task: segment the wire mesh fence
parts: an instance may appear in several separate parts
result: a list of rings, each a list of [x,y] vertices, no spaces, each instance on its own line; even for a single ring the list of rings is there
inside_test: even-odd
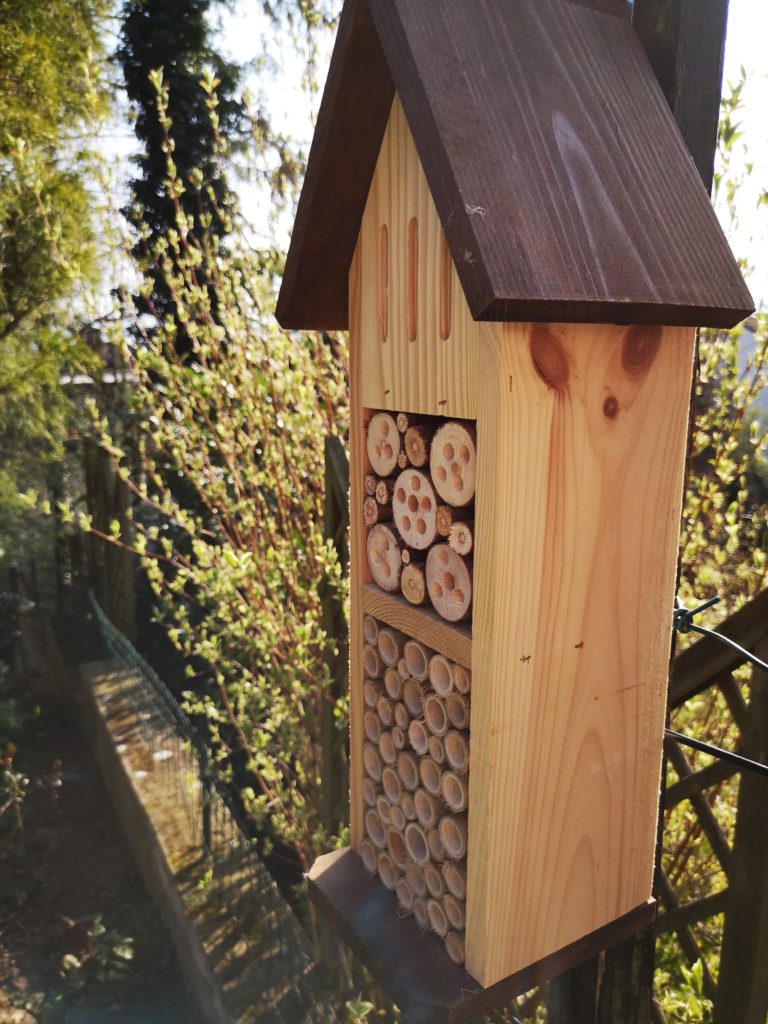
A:
[[[215,773],[204,741],[163,681],[121,632],[117,630],[91,594],[90,598],[102,642],[110,656],[121,665],[116,698],[124,705],[135,725],[131,746],[142,751],[143,760],[162,781],[163,798],[190,841],[194,856],[174,866],[178,883],[189,899],[204,905],[205,941],[216,950],[217,970],[224,981],[232,1020],[274,1024],[329,1024],[336,1020],[324,975],[314,959],[300,924],[261,860],[226,781]]]

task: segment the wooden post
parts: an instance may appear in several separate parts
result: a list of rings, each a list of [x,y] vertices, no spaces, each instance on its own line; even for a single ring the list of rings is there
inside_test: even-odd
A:
[[[714,1024],[764,1024],[768,1013],[768,971],[764,968],[768,940],[768,818],[766,811],[768,784],[765,779],[743,771],[740,782],[736,826],[729,883],[729,905],[725,920],[717,993],[714,1010]],[[768,760],[768,674],[754,668],[752,678],[749,724],[744,737],[744,749],[747,756],[764,763]],[[763,641],[755,651],[763,660],[768,656],[768,641]]]

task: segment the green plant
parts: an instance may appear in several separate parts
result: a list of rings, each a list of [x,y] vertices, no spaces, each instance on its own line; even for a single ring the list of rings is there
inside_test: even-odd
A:
[[[681,987],[670,988],[666,986],[670,977],[661,970],[656,973],[656,985],[659,1003],[669,1024],[707,1024],[711,1021],[712,1001],[703,995],[703,964],[699,959],[690,969],[681,963],[680,970],[683,983]]]
[[[345,1007],[347,1014],[346,1020],[348,1024],[364,1024],[375,1010],[374,1004],[363,999],[361,995],[357,998],[347,1001]]]
[[[9,742],[6,745],[0,760],[0,820],[7,812],[12,819],[11,834],[22,832],[24,824],[23,819],[23,805],[29,783],[29,779],[21,772],[14,769],[13,762],[16,751],[14,744]]]
[[[69,949],[61,958],[60,973],[70,991],[79,992],[91,984],[119,980],[127,974],[134,954],[132,938],[123,936],[106,928],[100,914],[92,917],[79,920],[63,919],[66,930],[65,940]]]

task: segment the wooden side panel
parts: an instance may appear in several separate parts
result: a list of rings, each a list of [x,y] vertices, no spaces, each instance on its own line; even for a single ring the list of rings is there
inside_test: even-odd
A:
[[[365,543],[360,514],[363,502],[363,477],[368,468],[366,449],[366,418],[361,402],[360,310],[361,300],[360,249],[358,244],[351,266],[349,281],[350,439],[350,670],[349,674],[350,696],[350,840],[352,848],[358,851],[363,835],[363,803],[361,785],[364,774],[362,755],[364,736],[362,724],[363,712],[363,667],[362,660],[363,642],[362,625],[363,613],[360,602],[361,584],[369,582],[370,578],[364,547]]]
[[[479,340],[478,467],[476,537],[467,969],[487,986],[641,905],[651,893],[667,676],[694,335],[686,328],[488,324]]]
[[[379,157],[361,227],[362,310],[360,324],[363,405],[368,407],[467,418],[476,416],[476,345],[477,325],[473,322],[444,239],[443,231],[400,104],[396,96]]]

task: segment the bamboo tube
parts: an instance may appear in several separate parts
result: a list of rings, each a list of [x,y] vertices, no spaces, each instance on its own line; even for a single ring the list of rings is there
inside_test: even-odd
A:
[[[464,933],[449,931],[444,939],[444,943],[447,953],[452,961],[459,966],[464,965],[465,953]]]
[[[421,826],[415,822],[409,822],[405,829],[404,838],[406,847],[411,858],[415,863],[423,866],[429,863],[430,858],[429,849],[425,833]],[[381,830],[382,838],[384,837],[384,830],[382,826]]]
[[[402,834],[393,828],[386,832],[386,838],[387,850],[393,862],[400,872],[404,872],[408,861],[408,855]]]
[[[434,541],[437,535],[436,513],[437,501],[433,487],[427,475],[416,469],[406,469],[398,475],[392,497],[392,515],[398,531],[403,540],[410,548],[421,551],[429,547]]]
[[[390,732],[383,732],[379,739],[378,746],[379,754],[386,765],[394,765],[398,757],[398,752],[395,746]]]
[[[474,427],[457,421],[447,421],[440,425],[434,435],[430,451],[430,473],[440,496],[447,502],[456,507],[463,507],[469,504],[474,496],[476,483],[476,437]]]
[[[376,712],[382,724],[385,728],[389,728],[394,722],[394,706],[392,701],[386,695],[382,694],[378,699],[376,705]]]
[[[455,860],[460,860],[466,856],[467,848],[467,814],[457,815],[448,814],[439,821],[439,833],[448,857]]]
[[[463,695],[469,694],[471,690],[471,676],[468,670],[463,666],[456,664],[454,667],[454,686],[456,691]]]
[[[387,694],[392,701],[400,701],[402,696],[402,688],[403,682],[398,674],[396,669],[392,667],[388,667],[384,674],[384,686]]]
[[[370,529],[366,543],[366,551],[369,568],[376,583],[385,591],[392,592],[399,590],[402,567],[401,556],[401,543],[392,528],[379,522]]]
[[[441,871],[433,864],[429,864],[424,869],[424,878],[426,887],[430,897],[437,899],[441,899],[446,891],[445,884]]]
[[[378,715],[375,711],[367,710],[363,717],[363,724],[366,737],[371,743],[377,743],[380,737],[382,729],[382,724]]]
[[[464,730],[468,728],[470,723],[470,709],[469,702],[464,695],[454,692],[447,697],[446,704],[446,712],[449,720],[452,727],[459,730]]]
[[[466,810],[468,805],[468,788],[466,776],[462,776],[450,770],[443,773],[442,780],[442,797],[449,809],[454,813],[459,813]]]
[[[407,820],[403,811],[399,805],[391,806],[390,817],[390,823],[393,828],[400,832],[403,832],[407,823]]]
[[[401,437],[397,429],[396,421],[389,413],[380,412],[373,415],[368,425],[366,444],[368,459],[372,469],[378,476],[385,477],[393,473],[397,465],[397,458],[401,450]]]
[[[437,826],[440,816],[441,805],[439,800],[434,796],[429,793],[423,788],[418,788],[414,794],[414,801],[418,823],[426,830]]]
[[[465,900],[467,892],[467,871],[465,863],[458,863],[449,861],[444,864],[442,868],[444,878],[448,891],[455,897],[460,900]]]
[[[438,828],[430,828],[427,833],[427,842],[430,852],[431,859],[436,863],[440,863],[446,861],[446,852],[444,846],[440,838]]]
[[[414,606],[424,605],[428,599],[425,564],[423,561],[417,562],[412,561],[408,564],[404,565],[400,579],[401,592],[407,601]]]
[[[397,667],[397,672],[400,678],[404,683],[409,677],[409,673],[407,665],[405,658],[401,658],[398,662]]]
[[[372,875],[376,873],[376,868],[377,854],[375,846],[369,838],[364,838],[360,844],[360,856],[364,866],[368,873]]]
[[[373,473],[366,473],[364,477],[364,495],[371,497],[375,497],[375,492],[378,481],[378,477]]]
[[[402,701],[399,701],[393,705],[394,720],[397,726],[404,730],[407,730],[410,720],[410,715],[406,706]]]
[[[361,785],[362,793],[365,804],[369,807],[374,807],[379,793],[376,783],[370,777],[363,777]]]
[[[468,733],[455,730],[449,730],[444,739],[446,760],[450,768],[461,775],[466,774],[469,769],[469,737]]]
[[[448,540],[454,525],[462,522],[469,521],[473,513],[472,509],[458,509],[448,505],[438,505],[436,512],[436,527],[438,535]]]
[[[429,920],[426,902],[423,898],[415,896],[412,909],[416,923],[421,931],[427,931],[429,928]]]
[[[377,797],[375,809],[383,825],[387,827],[390,823],[391,811],[391,805],[386,796],[382,793]]]
[[[392,520],[392,510],[391,503],[387,505],[381,505],[373,497],[367,496],[363,502],[363,520],[364,526],[370,528],[380,523],[388,522]]]
[[[404,750],[408,744],[407,730],[402,729],[399,725],[394,725],[391,731],[392,742],[396,750],[399,752]]]
[[[400,658],[403,657],[405,643],[406,639],[405,635],[398,630],[388,627],[381,627],[379,630],[378,641],[378,652],[386,667],[396,666]]]
[[[438,765],[429,757],[423,757],[419,764],[419,775],[423,786],[429,794],[435,797],[439,797],[441,793],[441,786],[442,772]]]
[[[382,677],[385,667],[378,652],[377,648],[367,643],[363,648],[363,665],[366,676],[370,679],[378,679]]]
[[[419,765],[418,758],[412,753],[407,750],[399,754],[397,762],[397,768],[400,779],[405,789],[411,792],[418,788],[419,782]]]
[[[375,847],[382,849],[386,846],[386,836],[384,826],[376,810],[372,809],[366,812],[364,821],[367,834]]]
[[[432,686],[438,696],[445,698],[452,692],[454,684],[453,681],[454,675],[452,663],[444,656],[440,654],[434,654],[430,660],[429,667],[429,679]]]
[[[411,912],[413,905],[414,896],[409,884],[405,878],[399,878],[395,888],[395,894],[400,905],[406,912]]]
[[[449,894],[444,896],[442,902],[444,911],[451,928],[457,931],[462,931],[465,927],[465,906],[463,901],[456,899],[453,895]]]
[[[456,553],[446,543],[433,545],[428,554],[426,562],[426,580],[429,597],[436,611],[446,620],[452,622],[459,622],[469,617],[472,603],[472,569],[471,560],[466,560]]]
[[[377,783],[381,781],[383,767],[381,759],[377,749],[371,743],[365,743],[363,750],[363,759],[365,771],[370,778]]]
[[[431,735],[428,741],[428,752],[430,757],[435,764],[442,766],[445,762],[446,758],[443,740],[439,736]]]
[[[406,821],[412,821],[416,819],[414,799],[412,793],[406,790],[402,793],[399,806],[405,817]]]
[[[424,874],[424,869],[410,860],[405,869],[405,874],[413,893],[417,897],[424,897],[427,893],[427,889]]]
[[[422,682],[427,679],[429,670],[429,662],[432,652],[418,641],[411,639],[405,642],[404,655],[410,676],[417,680]]]
[[[398,455],[397,464],[399,469],[403,470],[407,468],[409,463],[407,455],[402,449]]]
[[[382,776],[382,786],[385,797],[389,800],[390,804],[397,804],[401,798],[402,790],[402,784],[396,769],[391,766],[388,766],[383,769]]]
[[[383,683],[376,680],[366,679],[363,684],[363,697],[364,703],[368,708],[375,709],[379,697],[385,692]]]
[[[423,720],[412,720],[409,725],[408,734],[409,740],[415,752],[421,756],[426,755],[428,750],[429,731]]]
[[[370,615],[365,615],[363,622],[363,633],[366,644],[376,646],[378,638],[379,625],[376,619]]]
[[[470,555],[474,547],[474,523],[470,522],[455,522],[451,527],[448,537],[449,546],[457,553],[463,556]]]
[[[395,481],[391,479],[379,479],[376,484],[374,496],[379,505],[385,507],[391,505],[391,501],[395,486]]]
[[[427,910],[431,929],[440,937],[443,938],[447,935],[449,928],[447,919],[442,904],[439,900],[429,899],[427,903]],[[378,861],[381,862],[381,854]],[[378,872],[381,874],[381,867]]]
[[[411,465],[418,468],[425,467],[429,462],[431,445],[435,430],[431,424],[416,424],[408,427],[403,440],[403,448]]]
[[[385,887],[390,891],[394,891],[399,877],[399,873],[394,863],[388,853],[384,852],[379,852],[377,859],[377,868],[380,880]]]
[[[440,737],[444,736],[447,732],[450,724],[447,715],[445,703],[440,697],[433,693],[429,693],[424,701],[424,716],[427,726],[434,735]]]
[[[403,684],[402,698],[408,712],[412,718],[418,718],[423,714],[424,696],[424,686],[418,681],[409,677]]]
[[[409,427],[415,424],[419,419],[418,415],[403,412],[399,412],[396,417],[396,424],[398,429],[401,434],[405,434]]]

